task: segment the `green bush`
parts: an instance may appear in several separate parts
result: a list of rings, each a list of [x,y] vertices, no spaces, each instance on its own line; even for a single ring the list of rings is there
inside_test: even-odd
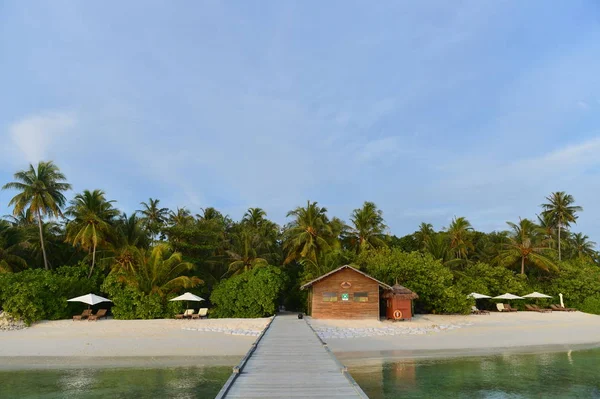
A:
[[[219,283],[213,291],[210,299],[214,306],[210,316],[224,318],[230,317],[241,318],[253,318],[269,316],[276,312],[279,296],[285,285],[285,277],[280,269],[272,266],[259,267],[230,278]]]
[[[592,296],[585,299],[581,305],[579,305],[578,310],[584,312],[593,314],[600,315],[600,294],[595,295],[597,296]]]
[[[392,286],[396,281],[419,295],[419,299],[415,301],[416,308],[422,312],[431,313],[469,313],[473,301],[467,298],[460,290],[453,286],[453,274],[438,260],[434,259],[431,255],[418,252],[407,253],[397,249],[387,249],[382,249],[363,252],[356,261],[359,267],[375,278]]]
[[[135,287],[128,285],[121,281],[119,273],[112,273],[107,276],[102,286],[102,290],[107,293],[113,303],[111,311],[115,319],[145,319],[170,318],[182,310],[183,304],[179,302],[169,302],[168,299],[177,295],[173,294],[166,297],[162,297],[156,293],[145,294]]]
[[[71,317],[73,313],[81,311],[81,304],[67,302],[68,298],[83,295],[95,291],[97,286],[97,277],[93,275],[92,279],[87,279],[88,266],[84,264],[76,266],[63,266],[54,271],[39,269],[31,269],[16,273],[6,273],[0,275],[0,304],[4,310],[29,324],[44,319],[53,320]]]

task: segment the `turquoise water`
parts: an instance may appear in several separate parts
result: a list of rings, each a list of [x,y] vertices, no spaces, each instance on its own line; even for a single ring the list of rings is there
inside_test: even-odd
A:
[[[51,399],[108,398],[112,399],[131,398],[137,399],[154,398],[186,399],[207,398],[214,398],[231,373],[231,367],[190,367],[155,369],[88,369],[54,370],[0,371],[0,398],[5,399],[19,398],[28,399]]]
[[[508,354],[477,357],[389,361],[372,359],[349,362],[349,371],[371,399],[394,398],[483,398],[487,399],[548,398],[600,398],[600,349],[565,352],[526,354]],[[50,399],[107,398],[132,398],[136,399],[155,398],[189,399],[196,398],[213,398],[230,375],[232,367],[226,366],[203,367],[134,368],[0,371],[0,398]]]
[[[377,361],[369,360],[349,367],[350,373],[371,399],[390,398],[483,398],[490,399],[545,398],[600,398],[600,349],[565,352],[532,354],[511,354],[466,358],[424,359],[393,361]]]

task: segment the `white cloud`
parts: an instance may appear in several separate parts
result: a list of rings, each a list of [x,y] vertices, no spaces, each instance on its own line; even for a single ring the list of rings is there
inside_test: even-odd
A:
[[[45,159],[50,155],[49,150],[58,137],[63,135],[74,127],[76,123],[75,117],[69,113],[59,112],[47,112],[28,116],[12,124],[8,130],[10,139],[15,147],[20,152],[19,156],[29,162],[34,163]]]

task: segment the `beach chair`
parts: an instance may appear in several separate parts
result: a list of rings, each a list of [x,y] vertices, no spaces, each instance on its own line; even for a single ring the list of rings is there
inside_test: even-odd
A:
[[[553,305],[555,304],[551,305],[552,310],[561,311],[566,311],[568,312],[577,311],[577,309],[571,308],[566,308],[559,305]]]
[[[510,304],[505,304],[504,307],[507,311],[512,312],[517,312],[518,310],[514,308],[511,307]]]
[[[92,314],[92,310],[91,309],[87,309],[83,311],[81,315],[74,315],[73,317],[73,321],[78,320],[82,320],[87,318]]]
[[[486,314],[490,314],[490,312],[486,310],[479,310],[476,306],[472,306],[472,310],[471,313],[474,314],[480,314],[478,315]]]
[[[89,316],[88,321],[96,321],[99,319],[103,318],[107,318],[107,309],[99,309],[96,314],[93,314]]]
[[[497,303],[496,306],[498,311],[501,312],[506,312],[509,311],[504,308],[504,304],[500,303]]]
[[[549,309],[542,309],[536,306],[527,304],[525,306],[529,311],[533,311],[543,313],[545,313],[549,311],[551,312],[551,310]]]
[[[187,309],[184,313],[180,315],[176,315],[176,318],[181,319],[187,318],[191,319],[194,313],[194,309]]]
[[[542,308],[541,308],[537,305],[530,305],[536,310],[542,312],[552,312],[552,309]]]
[[[196,317],[193,317],[199,319],[206,318],[207,318],[208,308],[200,308],[198,314],[194,315]]]

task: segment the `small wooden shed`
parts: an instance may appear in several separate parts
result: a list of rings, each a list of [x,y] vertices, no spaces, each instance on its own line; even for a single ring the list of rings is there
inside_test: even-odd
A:
[[[399,284],[395,284],[390,290],[385,292],[383,296],[386,300],[386,318],[393,320],[410,320],[412,317],[412,299],[418,299],[418,295],[407,288]]]
[[[313,318],[330,319],[379,319],[380,313],[380,287],[384,290],[392,290],[390,286],[377,280],[363,272],[348,265],[344,265],[303,285],[300,289],[311,289],[308,300],[309,312]]]

